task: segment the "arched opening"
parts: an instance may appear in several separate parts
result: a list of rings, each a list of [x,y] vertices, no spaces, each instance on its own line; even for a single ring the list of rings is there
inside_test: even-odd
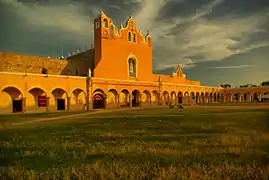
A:
[[[101,89],[96,89],[95,91],[94,89],[93,96],[93,100],[92,98],[93,104],[93,109],[101,109],[105,108],[106,104],[105,102],[106,102],[105,92]]]
[[[217,93],[214,93],[213,98],[213,102],[217,102]]]
[[[182,104],[183,102],[183,93],[182,92],[178,92],[178,104]]]
[[[106,19],[104,19],[103,22],[105,28],[108,28],[108,20]]]
[[[110,38],[113,38],[114,33],[114,29],[113,26],[110,26]]]
[[[201,97],[200,101],[201,103],[205,103],[205,96],[204,92],[201,93]]]
[[[133,92],[132,90],[132,107],[135,107],[140,106],[141,101],[140,100],[140,92],[138,90],[134,90]]]
[[[191,103],[189,101],[189,94],[190,93],[186,92],[184,94],[184,102],[182,103],[187,104]]]
[[[129,107],[130,105],[129,99],[131,98],[129,98],[130,94],[129,91],[125,89],[121,90],[121,91],[119,95],[120,95],[119,99],[120,97],[120,107]]]
[[[214,98],[213,93],[210,93],[209,96],[209,103],[212,103],[214,99],[212,98]]]
[[[243,97],[243,101],[245,101],[246,102],[248,97],[247,93],[244,93]]]
[[[118,98],[118,94],[117,90],[113,89],[110,89],[107,94],[107,108],[118,108],[118,103],[119,105]]]
[[[2,108],[7,110],[7,114],[9,112],[17,113],[15,112],[22,112],[23,110],[23,97],[21,91],[15,87],[5,87],[0,93],[0,98],[1,106]]]
[[[128,41],[131,42],[132,37],[131,36],[131,32],[128,32]]]
[[[196,100],[195,95],[195,94],[196,93],[192,92],[190,94],[190,102],[191,104],[195,104],[195,98]]]
[[[42,68],[41,73],[44,74],[48,74],[48,72],[47,68]]]
[[[163,94],[163,100],[164,104],[168,105],[169,103],[169,93],[166,91],[164,91]]]
[[[171,100],[170,104],[175,105],[177,104],[176,96],[176,92],[174,91],[172,91],[171,94]]]
[[[32,96],[32,98],[28,97],[26,102],[27,104],[27,111],[31,111],[31,109],[36,109],[36,107],[40,108],[44,108],[48,106],[47,101],[47,96],[45,92],[45,91],[40,88],[33,88],[28,91]]]
[[[217,95],[217,102],[221,102],[221,99],[222,95],[223,94],[219,93]]]
[[[150,92],[148,90],[144,90],[142,94],[142,99],[141,97],[142,103],[144,106],[147,106],[151,104],[151,99]]]
[[[224,101],[228,102],[232,102],[232,94],[231,93],[227,93],[226,96],[226,100]]]
[[[136,77],[136,60],[133,58],[129,58],[128,61],[128,66],[129,76],[132,77]]]
[[[158,104],[159,102],[159,94],[155,89],[152,93],[151,103],[152,102],[154,104]]]
[[[240,101],[239,100],[239,94],[237,93],[235,93],[233,98],[234,102]]]
[[[49,102],[54,105],[56,105],[56,109],[59,110],[65,110],[67,109],[69,105],[67,92],[64,90],[60,88],[56,88],[52,91],[51,95],[52,94],[54,99],[53,99]]]
[[[70,104],[70,109],[73,110],[86,110],[90,107],[87,107],[86,96],[86,94],[82,89],[78,88],[74,90],[73,89],[72,95],[70,101],[71,101]]]
[[[133,42],[136,43],[136,34],[134,32],[133,37]]]
[[[209,98],[210,100],[209,96],[209,93],[207,91],[205,94],[205,103],[209,103]]]
[[[196,105],[197,104],[201,103],[200,102],[199,92],[197,92],[195,98]]]

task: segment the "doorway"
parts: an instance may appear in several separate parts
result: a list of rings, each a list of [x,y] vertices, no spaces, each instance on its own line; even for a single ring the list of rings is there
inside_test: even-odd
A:
[[[100,109],[105,108],[105,98],[100,94],[95,94],[93,98],[93,109]]]
[[[22,100],[13,100],[12,103],[13,101],[12,106],[13,113],[20,112],[22,112]]]
[[[136,90],[135,89],[132,93],[132,107],[136,107],[140,105],[139,98],[139,92]]]
[[[57,99],[57,110],[65,110],[65,99]]]

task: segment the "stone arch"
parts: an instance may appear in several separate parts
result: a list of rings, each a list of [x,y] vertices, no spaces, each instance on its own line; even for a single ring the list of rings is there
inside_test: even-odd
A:
[[[201,95],[200,101],[201,103],[205,103],[205,93],[203,92],[201,92],[201,93],[200,97]]]
[[[205,103],[209,103],[209,92],[206,92],[205,95]]]
[[[233,94],[233,102],[238,102],[240,98],[240,94],[237,92]]]
[[[137,77],[137,69],[138,65],[136,64],[138,64],[137,59],[134,55],[130,55],[127,59],[128,69],[128,76],[131,77],[135,77],[133,78]]]
[[[170,95],[171,97],[171,99],[170,104],[175,105],[177,104],[176,93],[175,91],[172,91]]]
[[[86,98],[87,98],[86,92],[80,88],[77,88],[73,90],[71,94],[70,103],[70,109],[73,110],[86,110],[88,109],[87,104]]]
[[[259,93],[255,92],[253,95],[253,101],[254,101],[258,102],[259,100]]]
[[[217,92],[214,92],[213,95],[213,102],[217,102]]]
[[[132,91],[131,98],[132,107],[136,107],[141,105],[141,92],[140,94],[139,90],[135,89]]]
[[[27,109],[27,111],[39,111],[40,107],[41,108],[45,109],[44,108],[48,107],[47,94],[42,88],[38,87],[33,87],[28,90],[28,91],[31,96],[27,97],[26,105]]]
[[[190,103],[189,98],[189,92],[185,91],[184,94],[184,98],[183,103],[185,104],[189,104]]]
[[[217,93],[216,102],[221,102],[222,100],[222,94],[221,93]]]
[[[93,105],[93,109],[102,109],[106,107],[106,94],[104,90],[100,88],[98,88],[94,90],[93,93],[92,101]]]
[[[211,93],[209,93],[209,103],[212,103],[214,99],[214,95],[211,91]]]
[[[54,88],[51,92],[52,96],[51,96],[49,101],[50,107],[51,107],[56,110],[68,110],[69,108],[69,98],[68,94],[66,90],[62,88]]]
[[[163,100],[163,103],[167,105],[168,105],[170,100],[169,93],[166,91],[165,90],[162,94],[163,98],[162,96]]]
[[[195,103],[198,104],[200,103],[200,93],[198,92],[196,92],[195,97]]]
[[[130,105],[130,92],[126,89],[122,89],[119,94],[120,107],[129,107]]]
[[[182,104],[183,102],[183,94],[180,90],[178,93],[178,104]]]
[[[224,96],[226,96],[226,102],[233,102],[232,98],[232,94],[230,93],[228,93]]]
[[[119,102],[118,103],[119,99],[118,97],[119,95],[116,89],[109,89],[109,90],[107,94],[107,108],[118,108]]]
[[[143,106],[149,106],[151,103],[151,96],[149,91],[148,90],[144,90],[142,94],[142,97],[141,98]]]
[[[158,104],[159,102],[159,94],[157,90],[153,90],[152,92],[152,96],[151,101],[153,104]]]
[[[195,104],[196,99],[195,94],[196,93],[192,92],[191,91],[189,99],[190,103],[191,104]]]
[[[10,113],[23,112],[24,108],[24,100],[23,102],[24,97],[22,91],[18,88],[14,86],[6,86],[8,87],[4,87],[0,92],[0,101],[2,112]]]

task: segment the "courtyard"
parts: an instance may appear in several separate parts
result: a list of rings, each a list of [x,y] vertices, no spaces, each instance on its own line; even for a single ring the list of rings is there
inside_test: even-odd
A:
[[[2,125],[0,129],[0,179],[99,179],[238,179],[268,179],[269,173],[269,104],[249,104],[219,105],[186,107],[184,111],[174,108],[141,108],[93,112],[75,112],[7,115],[0,116],[0,121]]]

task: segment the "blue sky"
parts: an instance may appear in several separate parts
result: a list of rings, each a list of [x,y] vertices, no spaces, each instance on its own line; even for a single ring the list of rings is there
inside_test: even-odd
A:
[[[269,80],[269,0],[263,0],[112,0],[53,0],[0,0],[0,51],[46,56],[57,56],[61,54],[61,47],[64,47],[65,54],[90,45],[93,41],[93,18],[102,10],[113,19],[114,23],[118,26],[125,23],[129,16],[133,16],[138,26],[145,34],[146,30],[150,30],[153,40],[153,72],[171,74],[176,68],[179,63],[189,79],[198,80],[204,85],[216,86],[227,83],[237,86],[250,83],[257,84]]]

